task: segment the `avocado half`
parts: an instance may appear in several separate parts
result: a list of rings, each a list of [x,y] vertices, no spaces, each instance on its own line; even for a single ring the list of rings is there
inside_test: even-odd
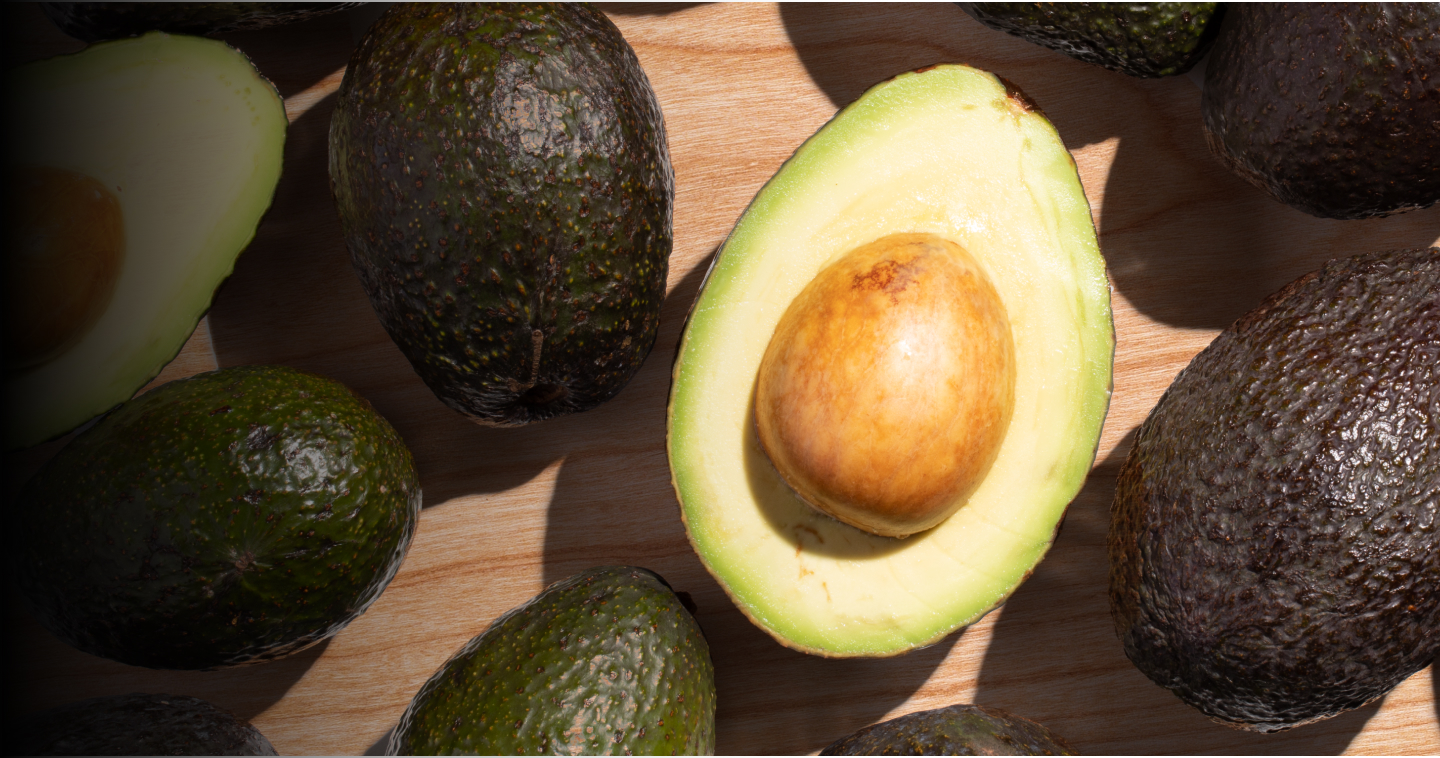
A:
[[[802,145],[759,193],[722,246],[688,320],[673,372],[666,439],[674,484],[690,539],[701,560],[747,616],[786,646],[824,656],[886,656],[922,646],[975,621],[1005,600],[1043,557],[1072,498],[1088,474],[1109,402],[1114,342],[1108,281],[1077,170],[1055,129],[1023,94],[993,74],[960,65],[942,65],[900,75],[869,90]],[[758,442],[753,407],[760,360],[787,306],[821,269],[862,244],[899,233],[931,233],[959,244],[978,261],[999,293],[1012,327],[1015,367],[1013,415],[992,466],[961,508],[939,526],[903,539],[875,536],[822,515],[801,501],[779,477]]]
[[[287,122],[281,98],[244,55],[218,41],[153,32],[141,37],[94,45],[82,51],[7,71],[5,96],[10,128],[5,148],[7,312],[4,399],[6,448],[25,447],[60,435],[127,400],[179,352],[249,241],[270,203],[280,175]],[[98,306],[85,316],[56,316],[45,308],[66,297]],[[102,276],[92,257],[75,264],[72,258],[98,246],[115,270]],[[93,228],[101,231],[63,245],[46,243],[61,231]],[[59,336],[20,355],[22,342],[54,326]],[[97,206],[110,209],[102,224],[82,199],[109,196]],[[24,309],[13,305],[39,291],[54,291]],[[77,294],[81,281],[105,280]],[[80,320],[55,326],[52,321]]]

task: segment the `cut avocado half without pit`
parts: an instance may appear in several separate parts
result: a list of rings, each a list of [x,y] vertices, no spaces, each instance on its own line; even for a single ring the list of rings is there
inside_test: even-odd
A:
[[[6,100],[12,119],[5,160],[6,223],[5,447],[12,450],[57,437],[129,398],[178,353],[252,237],[279,180],[287,121],[280,96],[243,54],[217,41],[152,32],[142,37],[94,45],[81,52],[17,68],[6,73]]]
[[[788,647],[826,656],[885,656],[926,645],[980,618],[1010,595],[1048,550],[1065,510],[1088,474],[1108,405],[1114,344],[1108,282],[1076,166],[1053,127],[1024,95],[992,74],[959,65],[941,65],[896,77],[868,91],[798,149],[754,199],[718,255],[689,319],[675,365],[668,420],[668,444],[673,480],[691,542],[706,566],[747,616]],[[1012,395],[999,401],[1004,429],[974,480],[953,488],[948,518],[902,539],[873,534],[821,514],[782,479],[758,437],[755,406],[762,360],[791,304],[832,265],[847,265],[883,239],[893,258],[876,269],[906,266],[895,249],[960,247],[994,292],[1011,337]],[[899,333],[835,348],[876,359],[907,338]],[[891,369],[886,379],[908,387],[903,370]],[[1004,378],[949,376],[958,384]]]

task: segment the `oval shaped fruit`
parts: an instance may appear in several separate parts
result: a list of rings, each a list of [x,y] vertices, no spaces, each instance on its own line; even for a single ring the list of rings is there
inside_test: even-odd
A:
[[[1075,751],[1057,735],[1038,723],[996,709],[975,705],[956,705],[948,707],[912,713],[865,728],[828,746],[820,755],[1074,755]]]
[[[520,4],[406,4],[391,8],[369,30],[345,74],[331,126],[329,171],[346,241],[358,274],[384,327],[421,377],[443,402],[481,424],[511,426],[591,408],[617,394],[638,370],[656,339],[672,241],[673,179],[660,109],[632,50],[605,15],[585,4],[525,5]]]
[[[108,301],[99,316],[85,317],[32,362],[17,364],[8,356],[4,389],[5,445],[10,448],[31,445],[59,435],[131,398],[179,352],[254,233],[279,180],[287,121],[279,95],[242,54],[218,41],[153,33],[137,38],[92,45],[83,51],[20,67],[6,73],[7,112],[13,115],[6,148],[8,195],[19,190],[16,174],[62,172],[98,185],[118,202],[119,228],[99,235],[123,234],[117,275],[97,296]],[[8,228],[7,274],[15,271],[20,250],[54,259],[77,254],[73,246],[94,243],[94,239],[45,244],[45,218]],[[86,195],[61,190],[44,198],[11,198],[13,208],[39,202],[68,205],[42,211],[65,220],[51,226],[65,229],[93,215],[77,207]],[[7,333],[32,333],[42,328],[42,309],[28,308],[15,314],[7,305]],[[43,285],[72,290],[86,281],[58,281],[41,271]],[[92,275],[103,275],[105,256],[90,259]],[[71,263],[56,260],[51,270],[69,270]]]
[[[817,275],[786,309],[762,359],[756,391],[757,438],[781,475],[804,501],[839,520],[875,534],[900,538],[935,526],[960,507],[994,460],[1013,406],[1014,362],[1010,326],[997,293],[976,261],[954,243],[932,234],[891,235],[853,250]]]
[[[394,576],[413,536],[422,497],[410,454],[397,432],[362,399],[337,382],[283,367],[236,367],[172,382],[128,402],[68,443],[23,489],[15,509],[17,545],[11,560],[23,592],[40,621],[59,638],[87,652],[130,664],[157,668],[202,669],[239,665],[286,656],[336,633],[370,605]]]
[[[1180,373],[1143,424],[1119,475],[1109,538],[1111,611],[1127,654],[1143,673],[1213,719],[1241,728],[1269,733],[1329,717],[1377,699],[1440,654],[1440,310],[1440,248],[1385,252],[1334,261],[1290,284],[1223,332]]]
[[[19,755],[278,755],[268,739],[247,721],[204,700],[187,696],[133,693],[126,695],[93,698],[46,711],[18,722],[7,736],[7,747]]]
[[[599,567],[554,584],[526,604],[503,615],[454,655],[416,694],[391,738],[389,754],[709,755],[715,751],[715,685],[709,648],[698,625],[666,582],[651,571],[630,567]]]
[[[1002,603],[1046,553],[1062,516],[1088,474],[1108,404],[1114,339],[1105,269],[1074,163],[1051,124],[1022,95],[991,74],[961,65],[942,65],[896,77],[871,89],[806,142],[756,197],[727,240],[692,311],[674,369],[667,429],[672,476],[690,539],[699,557],[743,612],[786,646],[829,656],[891,655],[935,641]],[[1013,411],[993,463],[959,509],[939,526],[901,540],[871,535],[822,515],[800,500],[769,464],[754,424],[757,379],[764,354],[786,309],[820,272],[853,249],[894,234],[933,234],[968,252],[993,285],[1010,325],[1014,365]]]

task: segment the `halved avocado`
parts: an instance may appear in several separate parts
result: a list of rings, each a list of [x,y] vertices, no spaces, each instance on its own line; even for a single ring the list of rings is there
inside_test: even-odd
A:
[[[280,174],[287,121],[280,96],[243,54],[218,41],[153,32],[142,37],[94,45],[80,52],[7,71],[5,92],[10,131],[5,149],[6,235],[5,446],[13,450],[58,436],[128,399],[178,353],[249,241],[272,198]]]
[[[786,646],[824,656],[886,656],[928,644],[974,621],[1006,599],[1045,555],[1068,505],[1088,475],[1109,401],[1114,343],[1108,281],[1076,167],[1054,128],[1022,93],[990,73],[959,65],[942,65],[898,76],[871,89],[802,145],[755,198],[721,249],[689,319],[674,369],[667,438],[673,480],[692,546],[746,616]],[[1015,375],[1012,415],[995,459],[962,507],[940,525],[903,539],[876,536],[827,517],[800,500],[777,473],[757,439],[754,400],[760,362],[786,308],[820,271],[859,247],[894,234],[936,234],[966,250],[983,270],[1003,303],[1012,331]]]

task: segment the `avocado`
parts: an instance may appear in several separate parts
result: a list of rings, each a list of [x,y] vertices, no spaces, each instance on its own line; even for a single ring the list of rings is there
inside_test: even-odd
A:
[[[472,754],[662,755],[714,753],[716,690],[709,648],[697,623],[664,579],[644,568],[598,567],[553,584],[529,602],[500,617],[452,657],[416,694],[393,734],[388,753],[403,755]]]
[[[250,2],[228,3],[188,2],[43,2],[41,8],[63,33],[87,42],[127,37],[154,30],[180,34],[208,35],[254,30],[303,21],[359,5],[361,3]]]
[[[187,696],[133,693],[124,695],[95,698],[49,710],[23,720],[6,738],[6,754],[16,755],[278,755],[271,743],[250,723],[204,700]]]
[[[7,450],[32,445],[65,433],[133,396],[179,352],[254,234],[280,177],[287,120],[280,96],[242,54],[218,41],[156,33],[137,38],[97,44],[81,52],[7,70],[5,94],[10,129],[6,149],[4,444]]]
[[[1204,127],[1212,152],[1237,174],[1281,202],[1317,217],[1343,219],[1376,217],[1431,206],[1440,200],[1440,91],[1440,3],[1351,3],[1347,4],[1237,4],[1227,16],[1206,69],[1202,97]]]
[[[1063,740],[1042,725],[1000,710],[976,705],[954,705],[948,707],[912,713],[865,728],[832,744],[821,751],[820,755],[1076,755]]]
[[[940,65],[897,76],[872,88],[806,141],[757,195],[722,247],[690,314],[674,366],[667,425],[667,446],[673,481],[690,541],[702,561],[744,614],[787,647],[825,656],[885,656],[923,646],[975,621],[1005,600],[1043,557],[1071,500],[1088,475],[1109,401],[1114,343],[1108,280],[1077,170],[1055,129],[1021,92],[992,74],[961,65]],[[852,252],[897,234],[936,238],[963,250],[997,296],[1008,327],[1013,375],[1003,437],[974,482],[958,489],[963,500],[941,524],[903,538],[875,535],[836,520],[809,506],[773,465],[757,433],[757,387],[761,366],[786,312],[812,281]],[[871,340],[870,346],[905,342],[901,329]],[[996,371],[975,379],[1005,385]],[[932,364],[916,352],[915,366]],[[886,459],[905,460],[902,448]],[[897,367],[884,376],[904,377]]]
[[[1118,478],[1109,537],[1111,610],[1126,653],[1143,673],[1213,719],[1246,730],[1274,732],[1321,719],[1373,702],[1440,653],[1440,516],[1435,495],[1440,489],[1440,376],[1436,337],[1440,330],[1440,247],[1356,256],[1334,261],[1290,284],[1223,332],[1180,373],[1140,428]]]
[[[484,425],[512,426],[592,408],[618,393],[640,367],[656,339],[672,241],[673,178],[660,108],[632,50],[608,18],[586,4],[403,4],[390,8],[370,29],[345,72],[331,126],[330,171],[335,199],[354,266],[384,327],[427,385],[445,404]]]
[[[210,669],[267,660],[293,653],[338,632],[373,602],[396,572],[414,533],[421,495],[410,453],[397,433],[362,399],[337,382],[288,368],[256,366],[223,369],[166,384],[125,404],[71,441],[25,485],[12,512],[12,568],[35,615],[55,636],[84,651],[132,665],[176,669]]]
[[[1225,4],[1212,3],[1063,3],[1043,2],[1021,3],[957,3],[965,12],[989,28],[1002,31],[1086,62],[1137,77],[1154,78],[1184,74],[1205,56],[1216,39]]]

